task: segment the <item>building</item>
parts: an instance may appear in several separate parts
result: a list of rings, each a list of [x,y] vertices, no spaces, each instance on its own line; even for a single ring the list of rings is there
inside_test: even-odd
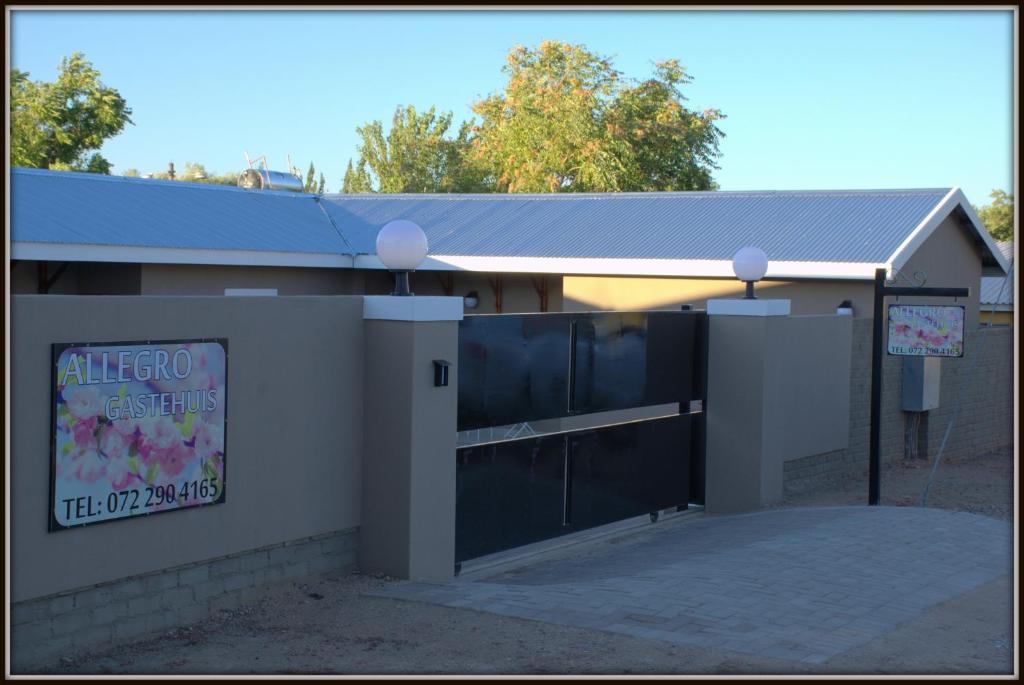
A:
[[[1010,277],[1002,276],[983,276],[980,294],[981,322],[985,326],[991,321],[992,325],[1004,326],[1013,325],[1014,321],[1014,279],[1011,273]],[[1013,263],[1013,241],[1006,241],[997,244],[1004,257],[1008,262]]]
[[[981,274],[1003,275],[1009,266],[959,189],[507,195],[316,195],[28,169],[12,169],[12,291],[93,294],[219,294],[243,292],[290,294],[356,294],[389,292],[391,278],[375,254],[375,233],[388,221],[402,217],[419,223],[428,235],[431,253],[412,279],[414,293],[478,295],[477,313],[702,307],[708,298],[737,295],[742,288],[731,272],[731,256],[740,246],[755,245],[766,251],[771,266],[758,291],[765,297],[791,298],[794,314],[832,313],[842,301],[851,301],[855,316],[869,316],[875,268],[887,268],[900,282],[969,287],[967,326],[977,326]]]

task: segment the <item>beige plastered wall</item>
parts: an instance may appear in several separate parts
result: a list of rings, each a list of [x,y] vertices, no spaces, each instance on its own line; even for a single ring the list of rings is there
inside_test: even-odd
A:
[[[364,412],[365,458],[363,484],[363,511],[359,553],[360,569],[404,578],[425,579],[447,579],[453,575],[455,516],[455,451],[458,375],[458,321],[426,321],[366,320],[365,325],[366,346],[374,352],[366,357]],[[436,358],[450,362],[448,386],[435,387],[433,362]]]
[[[899,298],[899,304],[962,304],[966,306],[965,317],[966,330],[975,330],[979,324],[979,298],[982,270],[980,245],[971,239],[958,212],[953,212],[914,253],[900,271],[907,277],[897,280],[898,285],[914,285],[920,282],[915,273],[925,277],[925,286],[940,287],[970,287],[970,297],[955,300],[944,298],[938,301],[933,298]],[[889,303],[896,302],[890,298]]]
[[[779,503],[783,495],[785,461],[847,448],[849,437],[849,401],[852,319],[845,316],[716,316],[710,316],[707,403],[706,509],[713,514],[750,510]]]
[[[18,601],[356,526],[360,523],[363,428],[363,297],[111,297],[18,295],[11,297],[11,427],[10,468],[11,600]],[[46,531],[50,503],[51,343],[214,338],[228,338],[226,457],[226,502],[219,504],[53,532]]]
[[[745,285],[734,279],[706,279],[616,276],[565,276],[563,284],[565,311],[594,311],[668,309],[677,309],[685,303],[699,309],[704,309],[708,299],[743,297]],[[873,293],[872,283],[857,281],[779,281],[765,280],[756,285],[756,294],[758,298],[790,299],[792,315],[811,315],[834,314],[837,307],[843,300],[850,300],[854,307],[855,316],[870,316]]]
[[[158,264],[142,264],[141,269],[141,295],[224,295],[227,288],[277,289],[279,295],[359,295],[363,293],[363,273],[350,269],[295,267]]]

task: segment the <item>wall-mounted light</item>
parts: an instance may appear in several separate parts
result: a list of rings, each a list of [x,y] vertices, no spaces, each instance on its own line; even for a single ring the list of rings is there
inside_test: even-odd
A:
[[[473,290],[467,293],[464,297],[464,304],[466,308],[470,309],[474,309],[478,306],[479,302],[479,298],[478,291]]]
[[[853,306],[851,300],[843,300],[838,306],[836,310],[836,314],[839,315],[853,316]]]
[[[409,273],[415,270],[427,255],[428,249],[427,237],[418,224],[407,220],[394,220],[382,227],[376,238],[377,255],[383,265],[395,274],[395,288],[391,295],[402,296],[412,295],[409,286]]]
[[[760,248],[750,246],[739,249],[734,255],[732,262],[734,273],[738,279],[746,283],[746,292],[743,299],[756,299],[754,295],[754,283],[762,279],[767,272],[768,262],[767,255]]]

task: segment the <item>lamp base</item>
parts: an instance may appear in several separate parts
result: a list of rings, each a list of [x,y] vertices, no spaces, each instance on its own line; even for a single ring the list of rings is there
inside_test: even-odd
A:
[[[413,294],[410,290],[409,271],[394,271],[395,281],[394,291],[390,294],[393,296],[412,296]]]
[[[754,281],[746,281],[746,288],[745,295],[743,299],[751,300],[756,299],[754,292]]]

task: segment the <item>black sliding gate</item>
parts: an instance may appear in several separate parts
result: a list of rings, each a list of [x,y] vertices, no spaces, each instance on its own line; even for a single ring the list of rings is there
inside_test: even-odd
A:
[[[654,311],[568,314],[477,315],[465,317],[459,328],[458,425],[461,446],[457,449],[456,564],[462,561],[634,516],[703,502],[707,318],[703,311]],[[577,416],[631,409],[601,416],[599,424],[579,428]]]

